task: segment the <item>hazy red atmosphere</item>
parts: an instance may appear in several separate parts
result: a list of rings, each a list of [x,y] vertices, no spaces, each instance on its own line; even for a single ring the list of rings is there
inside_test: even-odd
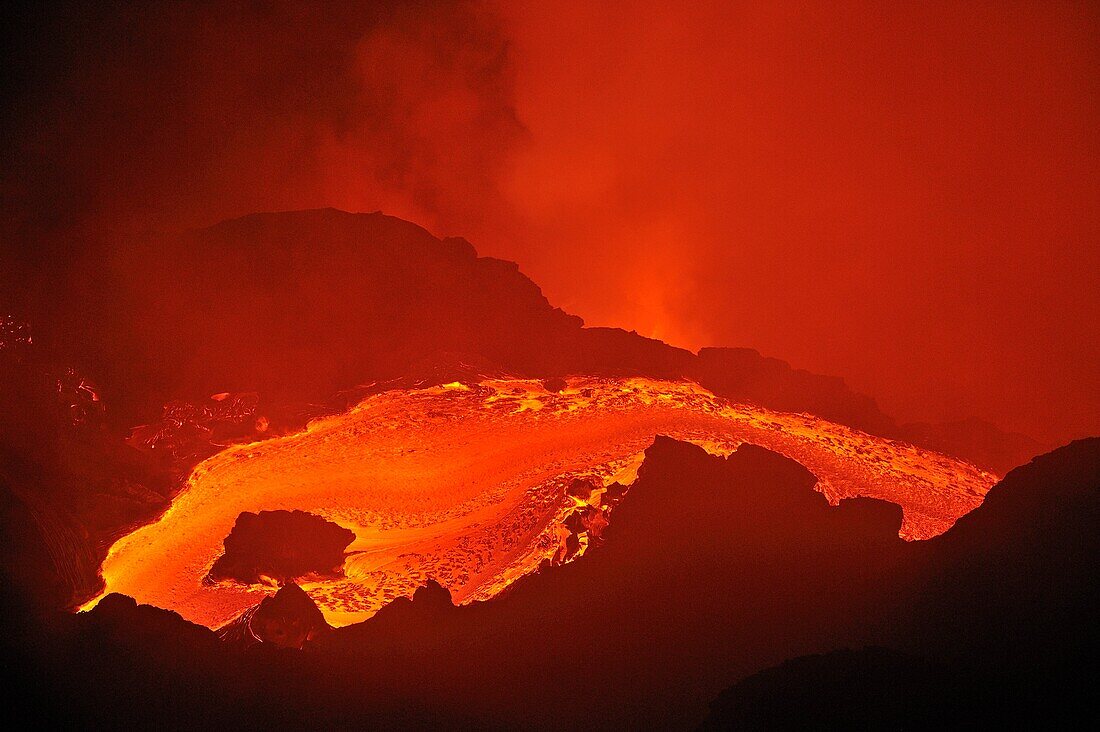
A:
[[[1099,291],[1098,12],[1093,3],[981,4],[779,3],[763,7],[711,2],[672,6],[649,2],[595,9],[588,5],[414,3],[399,9],[337,5],[322,14],[289,5],[222,7],[182,3],[154,13],[128,7],[56,10],[15,25],[6,114],[22,135],[4,141],[5,240],[79,225],[170,229],[208,224],[253,211],[320,207],[383,211],[474,242],[480,252],[517,261],[555,304],[594,323],[626,327],[686,347],[742,344],[818,372],[840,374],[902,420],[977,417],[1051,442],[1100,430]],[[21,49],[50,41],[31,62]]]
[[[1100,231],[1100,4],[1093,2],[506,2],[502,0],[182,0],[159,2],[6,4],[0,46],[0,646],[9,694],[39,727],[106,729],[282,729],[703,730],[1041,728],[1060,718],[1099,722],[1093,680],[1100,677]]]

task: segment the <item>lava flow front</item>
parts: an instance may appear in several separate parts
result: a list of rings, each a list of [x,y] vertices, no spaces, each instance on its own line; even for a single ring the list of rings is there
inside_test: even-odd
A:
[[[269,594],[270,586],[206,578],[241,512],[299,509],[354,531],[341,577],[308,579],[301,583],[334,626],[364,620],[393,598],[409,594],[431,577],[450,589],[456,603],[488,598],[561,551],[564,520],[579,507],[599,511],[601,486],[630,482],[644,451],[658,433],[697,444],[724,455],[748,441],[795,459],[818,477],[818,488],[832,501],[858,495],[887,499],[904,507],[903,537],[917,539],[937,535],[980,502],[996,477],[966,463],[809,416],[729,403],[694,384],[643,379],[571,379],[560,392],[550,392],[538,381],[504,380],[387,392],[371,396],[347,412],[313,421],[300,433],[228,448],[200,464],[163,517],[115,543],[102,567],[107,591],[129,594],[141,602],[175,610],[188,619],[215,628]],[[571,497],[565,489],[579,478],[592,480],[592,496]],[[690,500],[690,484],[684,483],[684,500]]]

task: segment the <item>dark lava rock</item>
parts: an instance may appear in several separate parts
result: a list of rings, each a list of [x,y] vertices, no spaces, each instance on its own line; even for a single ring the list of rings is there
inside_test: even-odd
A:
[[[307,593],[295,584],[288,584],[279,589],[275,595],[266,598],[217,631],[219,638],[233,645],[248,646],[258,643],[267,643],[280,647],[301,649],[307,641],[314,640],[331,628],[326,622],[322,613]]]
[[[231,532],[224,541],[225,552],[214,564],[207,578],[211,581],[230,579],[249,584],[262,582],[266,578],[282,583],[290,582],[308,575],[339,576],[344,559],[344,550],[356,538],[352,531],[307,512],[276,510],[256,513],[244,512],[240,514]]]
[[[543,387],[548,391],[554,393],[560,392],[565,389],[568,385],[565,379],[560,377],[551,377],[553,378],[544,379],[542,382]]]

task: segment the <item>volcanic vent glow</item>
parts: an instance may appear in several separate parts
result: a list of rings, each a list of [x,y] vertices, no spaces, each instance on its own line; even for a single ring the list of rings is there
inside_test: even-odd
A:
[[[226,622],[270,592],[270,587],[202,581],[221,552],[223,542],[241,511],[308,510],[355,532],[342,577],[302,583],[334,626],[364,620],[395,596],[409,595],[429,577],[442,582],[458,602],[489,598],[560,550],[561,522],[584,501],[566,496],[565,487],[577,477],[629,483],[645,449],[659,433],[698,444],[723,455],[748,441],[796,459],[819,478],[818,488],[832,501],[858,495],[888,499],[904,507],[903,537],[926,538],[946,530],[960,516],[978,505],[996,477],[964,462],[811,417],[728,403],[695,384],[639,379],[572,379],[561,393],[548,392],[538,381],[501,380],[470,387],[457,384],[420,390],[388,392],[369,397],[348,412],[314,421],[301,433],[229,448],[200,464],[169,510],[159,519],[116,542],[102,568],[108,591],[126,593],[141,602],[176,610],[187,619],[213,627]]]

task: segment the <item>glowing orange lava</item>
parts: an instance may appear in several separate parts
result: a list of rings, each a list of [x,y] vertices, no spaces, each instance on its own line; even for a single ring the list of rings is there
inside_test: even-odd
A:
[[[124,592],[140,601],[175,610],[188,619],[214,628],[270,594],[270,588],[203,581],[240,512],[281,509],[310,511],[355,532],[342,578],[302,583],[332,625],[363,621],[396,596],[408,595],[430,577],[443,583],[458,603],[491,597],[557,551],[560,521],[576,503],[563,490],[575,477],[630,483],[645,451],[658,433],[698,444],[717,454],[727,454],[746,441],[794,458],[818,477],[818,488],[832,501],[861,494],[900,503],[904,510],[903,537],[918,539],[937,535],[978,504],[996,477],[961,461],[812,417],[729,403],[694,384],[637,378],[620,380],[574,378],[561,393],[548,392],[538,381],[508,380],[383,393],[369,397],[346,413],[315,420],[299,433],[229,448],[199,464],[168,511],[158,520],[122,538],[111,549],[102,569],[108,592]]]

